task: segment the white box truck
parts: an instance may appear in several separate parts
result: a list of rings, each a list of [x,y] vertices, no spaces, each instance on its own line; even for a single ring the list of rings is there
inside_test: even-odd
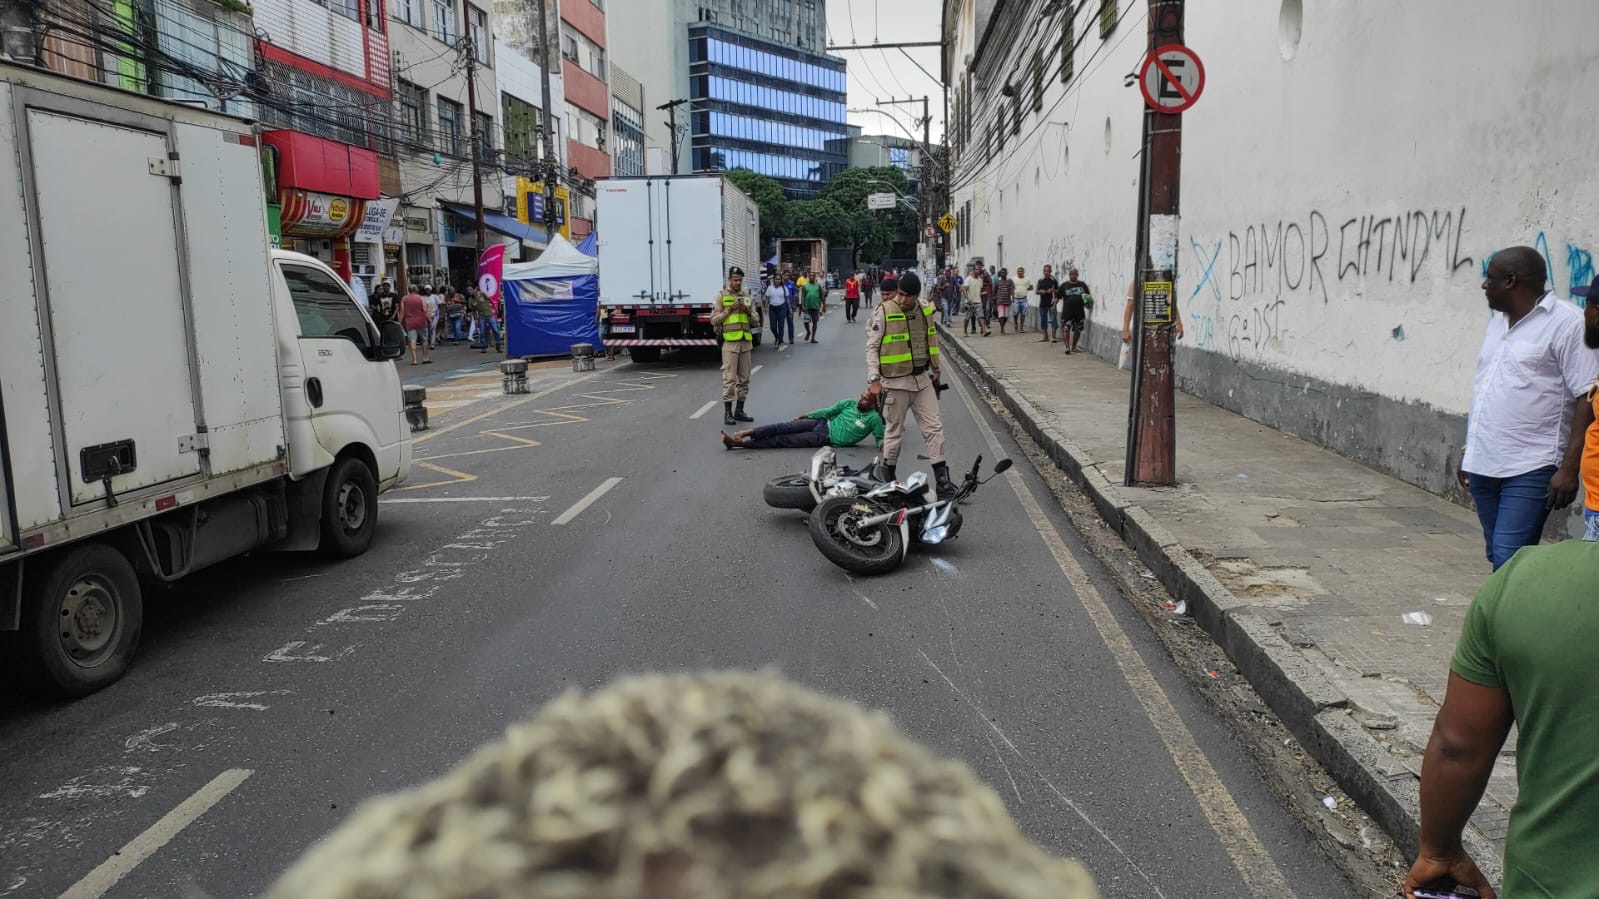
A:
[[[717,174],[608,178],[598,183],[597,216],[602,225],[598,245],[600,305],[603,313],[602,340],[606,346],[627,347],[633,361],[655,361],[665,348],[718,345],[720,340],[709,318],[720,300],[729,268],[736,265],[745,272],[745,294],[754,300],[759,292],[760,211],[754,202],[726,178]],[[757,315],[753,332],[755,346],[761,343],[763,324],[762,303],[750,302]]]
[[[0,64],[0,199],[0,505],[0,628],[27,675],[63,695],[85,695],[119,678],[136,649],[142,622],[141,584],[168,582],[232,556],[258,549],[321,549],[339,557],[361,554],[373,539],[379,493],[407,476],[412,453],[395,359],[401,348],[397,326],[379,330],[333,271],[309,256],[270,249],[256,134],[238,119],[22,67]]]

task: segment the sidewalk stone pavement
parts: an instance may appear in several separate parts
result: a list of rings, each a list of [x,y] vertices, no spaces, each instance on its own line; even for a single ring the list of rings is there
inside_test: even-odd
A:
[[[1178,392],[1176,400],[1178,487],[1123,487],[1130,374],[1088,353],[1064,355],[1059,344],[1039,344],[1032,335],[967,339],[945,329],[942,339],[1084,492],[1221,647],[1305,747],[1407,852],[1414,853],[1419,825],[1417,806],[1421,757],[1445,689],[1453,646],[1471,598],[1490,573],[1475,512],[1289,435]],[[1497,881],[1508,817],[1516,795],[1513,739],[1504,750],[1468,836],[1468,847]]]

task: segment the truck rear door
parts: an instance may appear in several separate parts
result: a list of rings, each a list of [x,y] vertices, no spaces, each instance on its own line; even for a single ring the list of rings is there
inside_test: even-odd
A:
[[[162,169],[170,150],[166,134],[30,108],[26,116],[33,207],[37,213],[45,291],[41,299],[47,306],[59,427],[71,505],[102,501],[107,494],[102,477],[108,473],[114,494],[194,476],[202,472],[202,454],[196,450],[197,419],[189,318],[186,309],[173,185]],[[114,196],[93,188],[95,183],[117,185]]]

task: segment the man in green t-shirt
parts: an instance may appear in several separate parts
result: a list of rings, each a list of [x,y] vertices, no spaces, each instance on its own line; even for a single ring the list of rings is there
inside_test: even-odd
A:
[[[723,431],[720,436],[726,449],[809,448],[828,446],[853,446],[870,435],[881,445],[884,435],[884,421],[880,413],[879,397],[868,391],[856,398],[843,399],[832,406],[807,413],[791,421],[762,426],[730,435]]]
[[[1599,638],[1599,543],[1573,541],[1521,549],[1486,582],[1467,613],[1451,664],[1447,692],[1426,751],[1420,784],[1421,826],[1419,854],[1404,885],[1407,894],[1446,875],[1491,899],[1497,895],[1462,846],[1462,833],[1483,792],[1512,723],[1518,728],[1516,763],[1518,791],[1505,844],[1503,893],[1507,898],[1590,899],[1599,895],[1599,667],[1594,664]]]
[[[802,296],[802,306],[805,317],[806,342],[817,343],[816,336],[819,320],[822,301],[822,288],[817,278],[811,278],[800,288]]]

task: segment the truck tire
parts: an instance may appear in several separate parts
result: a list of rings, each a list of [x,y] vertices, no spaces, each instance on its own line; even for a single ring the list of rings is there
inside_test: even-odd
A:
[[[28,573],[22,624],[22,633],[30,663],[30,672],[39,687],[52,694],[74,697],[89,695],[113,683],[124,674],[136,650],[142,628],[142,594],[134,568],[119,551],[105,544],[86,542],[43,561],[39,568]]]
[[[368,549],[374,537],[377,520],[377,485],[371,470],[358,458],[346,455],[335,463],[326,480],[322,503],[320,552],[339,559],[360,556]]]
[[[636,363],[649,363],[658,362],[661,356],[661,347],[630,347],[628,352],[631,360]]]

